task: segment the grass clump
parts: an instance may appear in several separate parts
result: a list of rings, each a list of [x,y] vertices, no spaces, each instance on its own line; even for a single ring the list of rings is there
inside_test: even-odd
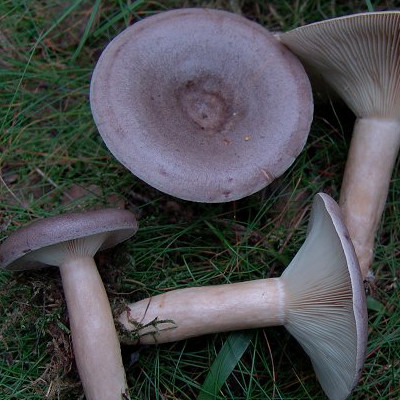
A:
[[[97,261],[111,302],[117,310],[121,301],[130,302],[174,288],[235,282],[280,275],[304,240],[312,196],[319,191],[325,191],[337,199],[354,116],[340,104],[316,105],[314,123],[305,149],[286,173],[266,189],[243,200],[225,204],[197,204],[178,200],[158,192],[131,175],[111,155],[101,140],[92,119],[88,100],[90,76],[102,49],[120,31],[137,20],[166,9],[190,6],[215,7],[241,13],[273,30],[287,30],[304,23],[379,7],[363,1],[341,2],[255,1],[139,1],[125,2],[73,0],[69,2],[54,0],[31,2],[5,0],[0,5],[0,207],[0,239],[29,221],[71,210],[78,210],[100,206],[121,205],[135,212],[140,219],[140,228],[135,238],[116,249],[99,255]],[[231,366],[232,373],[210,383],[209,370],[228,343],[237,343],[240,333],[219,334],[156,347],[138,348],[126,343],[122,345],[132,399],[206,399],[203,388],[218,384],[214,399],[317,399],[323,396],[309,361],[297,344],[281,327],[246,333],[246,347]],[[56,269],[20,273],[0,272],[0,397],[6,399],[76,399],[82,397],[82,390],[75,366],[60,278]],[[397,166],[394,173],[386,209],[377,240],[374,267],[378,280],[367,290],[379,306],[370,311],[368,352],[363,375],[351,399],[392,399],[400,397],[400,323],[398,287],[400,254],[398,242],[400,183]],[[396,5],[389,1],[386,8]]]

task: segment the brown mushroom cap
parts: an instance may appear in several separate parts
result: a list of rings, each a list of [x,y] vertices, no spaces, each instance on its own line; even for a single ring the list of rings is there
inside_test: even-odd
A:
[[[93,74],[90,91],[90,101],[95,122],[106,144],[116,158],[137,176],[161,191],[187,200],[209,202],[220,202],[238,199],[260,190],[285,171],[293,162],[304,146],[307,138],[312,118],[313,106],[310,83],[299,60],[270,33],[259,25],[232,13],[207,9],[184,9],[165,12],[145,19],[126,29],[109,44],[99,59]]]
[[[0,246],[0,266],[10,270],[20,270],[40,268],[50,265],[58,265],[68,253],[79,252],[92,257],[96,251],[112,247],[132,236],[137,230],[138,226],[135,216],[127,210],[113,209],[104,209],[77,213],[63,214],[36,221],[16,231],[5,240]]]

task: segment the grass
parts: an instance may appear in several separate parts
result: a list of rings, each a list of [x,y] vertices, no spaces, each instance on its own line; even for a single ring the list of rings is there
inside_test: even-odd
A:
[[[280,275],[304,240],[309,209],[314,194],[323,190],[337,199],[354,116],[340,104],[316,105],[314,122],[306,147],[289,170],[266,189],[243,200],[224,204],[197,204],[178,200],[158,192],[128,173],[111,155],[103,143],[92,120],[88,99],[89,80],[96,61],[107,42],[128,25],[155,12],[186,6],[209,6],[239,12],[273,30],[286,30],[313,21],[379,7],[378,2],[290,1],[121,1],[49,0],[34,2],[4,0],[0,5],[0,239],[32,220],[69,211],[101,206],[122,205],[139,215],[140,228],[134,239],[97,257],[97,262],[113,307],[174,288],[234,282]],[[74,362],[67,315],[58,270],[50,269],[21,273],[0,272],[0,399],[73,399],[84,398]],[[373,268],[379,278],[368,290],[377,307],[371,306],[369,314],[369,336],[367,357],[361,380],[350,399],[392,399],[400,397],[400,321],[398,287],[399,269],[400,182],[398,165],[394,173],[384,217],[379,231]],[[307,357],[282,327],[251,331],[245,338],[249,344],[241,357],[237,356],[230,375],[222,380],[216,399],[324,399]],[[212,365],[227,343],[241,343],[239,334],[224,333],[155,347],[134,347],[122,337],[122,346],[132,399],[194,399],[198,397]],[[393,7],[396,2],[386,1],[381,7]]]

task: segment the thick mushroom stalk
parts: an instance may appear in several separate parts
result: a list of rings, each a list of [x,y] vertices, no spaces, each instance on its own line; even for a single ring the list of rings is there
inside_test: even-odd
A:
[[[399,149],[400,133],[400,12],[378,12],[360,14],[323,21],[298,28],[280,35],[280,40],[286,45],[308,65],[314,73],[318,73],[342,98],[357,116],[356,122],[344,174],[339,203],[342,208],[345,220],[354,244],[364,279],[367,275],[373,259],[374,241],[386,200],[392,172]]]
[[[93,258],[97,251],[113,246],[133,235],[137,229],[137,223],[134,215],[127,211],[110,209],[91,211],[79,214],[66,214],[37,221],[13,233],[0,247],[0,266],[12,270],[20,270],[56,266],[60,268],[69,317],[74,351],[77,366],[87,400],[127,400],[129,396],[119,343],[110,306],[105,289]]]
[[[76,363],[85,393],[86,399],[91,400],[108,399],[123,400],[122,394],[127,399],[127,386],[121,356],[119,340],[115,329],[113,317],[105,289],[93,258],[87,257],[72,259],[60,266],[64,290],[69,316],[71,333]]]
[[[357,120],[354,129],[340,195],[340,202],[350,234],[358,256],[363,276],[366,277],[373,260],[374,239],[384,210],[392,173],[398,153],[400,144],[400,121],[396,120],[373,118],[362,118]]]
[[[125,313],[120,316],[119,320],[126,329],[137,332],[139,336],[139,342],[143,344],[161,343],[180,340],[211,333],[271,326],[282,325],[285,321],[284,287],[280,279],[265,279],[226,285],[188,288],[175,290],[131,304]]]
[[[172,291],[131,304],[119,319],[125,329],[136,332],[138,342],[149,344],[173,341],[208,333],[280,325],[284,325],[299,342],[310,357],[321,386],[330,399],[339,400],[347,397],[358,381],[365,355],[367,328],[367,315],[363,285],[356,256],[336,203],[326,194],[318,194],[314,202],[307,239],[295,257],[280,278],[276,278],[218,286],[189,288]]]

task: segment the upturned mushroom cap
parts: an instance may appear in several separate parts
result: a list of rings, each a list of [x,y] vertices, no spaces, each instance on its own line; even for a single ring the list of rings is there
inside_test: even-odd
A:
[[[301,345],[310,357],[318,379],[323,389],[331,400],[343,400],[349,396],[359,379],[365,357],[367,334],[367,309],[363,282],[357,258],[340,210],[336,202],[328,195],[319,193],[315,198],[310,219],[307,239],[286,270],[282,273],[282,279],[285,283],[287,296],[287,320],[285,326]]]
[[[385,205],[392,173],[400,146],[400,11],[390,11],[387,12],[364,13],[323,21],[298,28],[281,35],[279,39],[304,61],[313,71],[318,73],[339,95],[357,116],[343,178],[339,202],[358,257],[363,277],[371,279],[373,275],[369,272],[373,259],[374,241]]]
[[[260,190],[285,171],[293,162],[306,143],[312,118],[313,106],[309,81],[299,60],[271,34],[259,25],[232,13],[207,9],[183,9],[165,12],[145,19],[126,29],[109,44],[99,59],[93,74],[90,90],[90,102],[95,122],[107,146],[116,158],[137,176],[159,190],[186,200],[209,202],[220,202],[238,199]]]
[[[357,258],[340,210],[335,201],[328,195],[320,193],[315,196],[306,240],[281,277],[232,284],[180,289],[168,292],[130,304],[120,316],[118,321],[129,331],[134,331],[139,341],[145,344],[168,342],[214,332],[279,325],[283,324],[302,346],[312,361],[318,380],[330,400],[343,400],[349,396],[359,379],[365,356],[367,333],[367,313],[364,288]]]
[[[0,267],[12,270],[39,268],[49,265],[59,266],[62,278],[64,293],[67,304],[76,363],[82,382],[86,398],[92,400],[103,400],[129,398],[118,338],[115,328],[109,302],[93,257],[97,251],[113,246],[133,235],[137,229],[136,217],[130,211],[115,209],[107,209],[76,213],[65,214],[36,221],[16,231],[0,245]]]
[[[82,213],[72,213],[59,215],[36,221],[14,232],[0,245],[0,266],[10,270],[21,270],[45,267],[49,265],[58,266],[69,256],[75,253],[82,256],[93,256],[97,251],[112,247],[134,235],[137,230],[138,226],[135,216],[127,210],[113,209],[92,210]]]
[[[358,117],[379,117],[400,119],[400,11],[395,11],[384,12],[362,13],[314,23],[280,34],[279,39],[295,53],[306,64],[322,75],[323,79],[334,89]]]

